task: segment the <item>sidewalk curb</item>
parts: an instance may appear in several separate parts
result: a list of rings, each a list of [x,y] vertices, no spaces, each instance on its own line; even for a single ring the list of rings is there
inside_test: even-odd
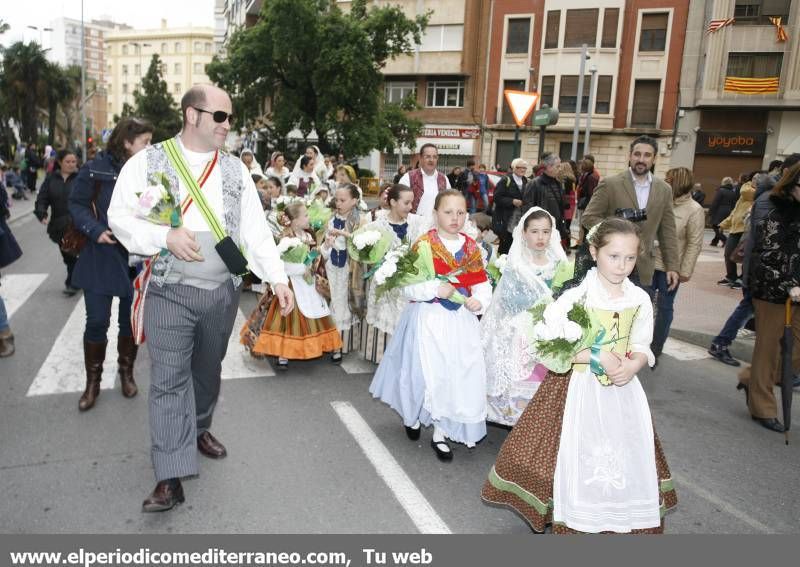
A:
[[[686,342],[705,349],[709,348],[715,336],[708,333],[690,330],[674,328],[670,330],[670,337]],[[747,340],[737,339],[728,347],[733,357],[748,364],[751,364],[754,347],[754,340]]]

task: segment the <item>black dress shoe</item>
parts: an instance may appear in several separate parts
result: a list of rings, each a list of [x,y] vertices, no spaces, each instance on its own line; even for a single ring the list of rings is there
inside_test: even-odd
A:
[[[759,423],[763,427],[775,432],[783,433],[785,430],[783,424],[775,418],[762,418],[752,417],[753,420]]]
[[[431,439],[431,445],[440,461],[447,462],[452,461],[453,457],[453,454],[448,443],[445,441],[436,442]],[[442,446],[447,447],[448,450],[443,450],[439,447]]]
[[[341,351],[338,351],[331,354],[331,361],[333,364],[338,365],[342,363],[342,355]]]
[[[420,438],[421,430],[421,426],[416,428],[405,426],[405,431],[407,436],[410,440],[415,441]]]
[[[220,459],[227,456],[226,448],[209,432],[205,431],[197,437],[197,446],[199,451],[206,456],[213,459]]]
[[[740,366],[740,362],[733,358],[729,351],[728,347],[717,345],[712,343],[711,347],[707,351],[710,355],[724,364],[736,367]]]
[[[181,484],[179,479],[170,479],[158,482],[154,490],[143,503],[142,508],[142,512],[147,513],[164,511],[169,510],[179,503],[183,503],[185,500]]]

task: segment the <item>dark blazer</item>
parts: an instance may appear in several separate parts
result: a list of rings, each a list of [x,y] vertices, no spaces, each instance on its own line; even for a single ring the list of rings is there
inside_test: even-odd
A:
[[[726,218],[730,215],[738,199],[737,193],[732,186],[721,186],[717,190],[709,210],[710,218],[710,222],[712,226],[717,226]]]
[[[564,221],[564,211],[567,204],[565,198],[565,191],[560,181],[542,172],[541,175],[531,180],[526,186],[523,192],[523,205],[522,210],[523,214],[532,207],[537,206],[542,208],[552,215],[556,222],[556,228],[563,239],[568,236]]]
[[[651,285],[653,274],[655,270],[655,243],[657,239],[666,271],[678,271],[680,264],[675,218],[673,208],[673,189],[664,181],[654,176],[651,187],[646,208],[648,219],[640,223],[642,251],[637,260],[636,266],[642,285]],[[626,168],[623,172],[603,179],[598,185],[581,219],[581,224],[587,231],[606,218],[613,217],[617,208],[639,208],[636,194],[630,170]]]
[[[128,265],[128,251],[120,244],[100,244],[96,241],[104,231],[109,230],[107,214],[117,177],[122,166],[110,153],[100,152],[95,159],[85,164],[79,171],[69,202],[69,209],[74,221],[75,226],[87,236],[87,243],[80,254],[72,276],[72,285],[79,288],[98,294],[121,297],[132,297],[131,271]],[[91,203],[97,189],[99,189],[96,202],[97,217],[96,218]]]
[[[68,201],[71,189],[77,177],[77,173],[71,174],[65,181],[60,172],[56,171],[45,179],[41,186],[35,203],[34,214],[40,221],[48,217],[47,234],[53,242],[60,243],[70,221],[70,215],[68,207]]]
[[[493,231],[499,236],[501,232],[509,232],[508,227],[515,210],[521,211],[521,208],[517,209],[513,204],[514,199],[522,200],[522,191],[513,180],[512,175],[509,174],[502,177],[498,182],[495,188],[494,197],[494,211],[492,219]],[[527,178],[522,177],[522,187],[524,188],[527,183]]]

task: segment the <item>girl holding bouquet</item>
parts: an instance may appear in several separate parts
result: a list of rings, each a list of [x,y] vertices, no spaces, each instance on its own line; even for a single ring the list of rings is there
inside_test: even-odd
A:
[[[548,371],[536,359],[529,346],[528,334],[532,326],[529,311],[539,299],[552,295],[550,289],[558,267],[563,266],[567,261],[554,220],[548,212],[535,206],[525,213],[513,231],[513,240],[504,270],[494,294],[492,304],[481,321],[482,341],[487,368],[488,420],[503,425],[514,426]]]
[[[366,220],[360,214],[358,205],[361,199],[360,189],[352,184],[346,184],[335,191],[334,201],[335,213],[328,221],[324,239],[320,249],[324,258],[331,296],[330,305],[332,316],[337,328],[341,331],[345,350],[353,350],[354,337],[353,328],[361,319],[365,302],[362,279],[360,272],[353,278],[353,262],[347,252],[347,240],[355,230],[366,224]],[[341,361],[341,350],[333,354],[335,361]]]
[[[462,232],[466,218],[466,202],[462,193],[447,189],[436,196],[434,211],[437,226],[418,239],[409,252],[417,258],[429,258],[430,270],[418,263],[406,273],[424,273],[425,281],[416,281],[410,277],[397,277],[403,297],[410,302],[403,312],[370,387],[370,392],[401,414],[407,435],[412,441],[419,438],[421,425],[434,427],[431,445],[440,461],[450,461],[454,457],[447,439],[472,447],[486,435],[486,375],[477,316],[485,311],[491,300],[491,287],[484,269],[479,247],[474,240]],[[379,286],[379,294],[386,288],[391,278]],[[402,259],[398,259],[396,275],[401,272]],[[390,254],[385,265],[394,265]]]
[[[365,333],[364,358],[378,364],[382,357],[390,336],[394,331],[407,301],[398,289],[390,291],[377,298],[375,281],[370,280],[368,295],[366,321],[368,325]],[[411,213],[414,192],[407,186],[392,183],[387,192],[388,213],[367,225],[367,229],[374,228],[394,235],[390,250],[396,250],[405,243],[412,243],[429,228],[427,219]]]
[[[289,360],[307,360],[338,351],[342,345],[339,333],[330,315],[330,310],[325,300],[316,290],[313,268],[319,255],[313,238],[309,231],[309,219],[305,205],[301,202],[295,202],[286,206],[279,214],[279,223],[285,227],[278,245],[296,302],[296,308],[286,316],[281,315],[277,296],[265,296],[250,316],[241,333],[241,341],[248,349],[252,356],[259,358],[269,356],[277,357],[278,369],[287,370]]]
[[[568,290],[544,310],[544,322],[537,323],[532,339],[540,353],[549,352],[553,368],[566,359],[566,373],[549,372],[502,447],[481,493],[485,501],[509,506],[521,513],[535,531],[540,532],[551,522],[555,533],[663,533],[662,513],[677,504],[669,469],[656,434],[646,397],[636,374],[647,364],[655,364],[649,347],[653,331],[653,310],[648,294],[628,280],[640,249],[639,227],[628,221],[615,218],[602,221],[587,237],[596,268],[591,268],[579,286]],[[581,325],[574,334],[570,326]]]

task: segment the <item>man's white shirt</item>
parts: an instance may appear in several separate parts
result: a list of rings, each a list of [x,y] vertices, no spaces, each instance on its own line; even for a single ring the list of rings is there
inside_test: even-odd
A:
[[[422,174],[424,191],[417,208],[416,214],[423,216],[432,217],[436,196],[439,192],[437,176],[441,173],[436,170],[433,175],[427,175],[424,170],[420,170]],[[410,187],[410,176],[408,172],[400,179],[399,183]],[[448,177],[444,176],[447,190],[451,188]]]
[[[154,255],[167,248],[166,239],[170,227],[155,224],[137,216],[138,193],[143,192],[150,184],[147,178],[147,150],[142,150],[128,160],[122,169],[116,183],[108,212],[109,224],[115,236],[130,253],[146,256]],[[258,277],[273,284],[288,283],[272,234],[267,224],[258,194],[247,167],[240,162],[240,169],[243,180],[243,191],[241,197],[240,243],[250,268]],[[222,169],[218,163],[201,189],[209,206],[223,225],[224,213],[222,187]],[[213,158],[214,152],[197,153],[186,149],[178,137],[178,145],[194,178],[198,179],[209,161]],[[211,230],[194,202],[183,217],[183,226],[194,232],[207,232]],[[179,178],[179,194],[181,202],[190,193]]]

